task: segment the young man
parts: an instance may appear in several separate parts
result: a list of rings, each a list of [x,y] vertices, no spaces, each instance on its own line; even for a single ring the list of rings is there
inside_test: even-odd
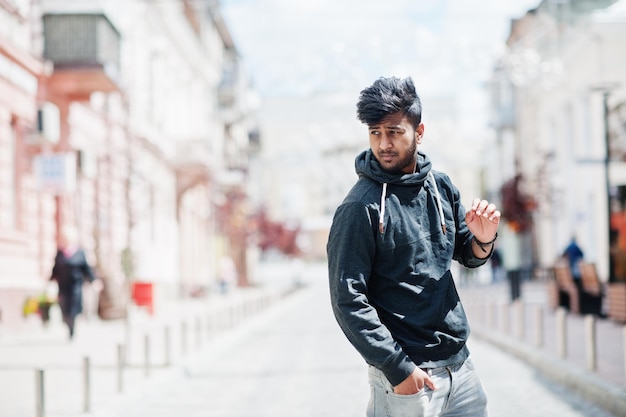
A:
[[[477,267],[485,263],[492,252],[501,213],[485,200],[475,199],[467,213],[461,203],[459,192],[446,175],[432,170],[429,158],[417,150],[424,134],[424,125],[421,121],[421,103],[411,79],[394,78],[379,79],[361,92],[357,108],[358,119],[369,128],[370,149],[357,156],[355,165],[359,179],[336,211],[327,244],[331,300],[336,319],[349,340],[370,366],[369,377],[372,392],[367,411],[367,417],[395,416],[486,416],[486,397],[469,357],[466,344],[470,329],[449,268],[453,259],[468,267]]]

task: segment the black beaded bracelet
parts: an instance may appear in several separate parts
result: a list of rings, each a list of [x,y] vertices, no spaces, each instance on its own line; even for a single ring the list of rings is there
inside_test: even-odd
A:
[[[487,242],[482,242],[479,240],[474,236],[473,238],[478,246],[480,247],[483,252],[487,253],[487,250],[485,250],[485,247],[487,247],[493,244],[496,240],[498,236],[497,231],[494,237],[491,241]]]

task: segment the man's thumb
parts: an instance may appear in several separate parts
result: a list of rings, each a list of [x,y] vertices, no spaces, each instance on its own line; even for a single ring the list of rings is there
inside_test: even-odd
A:
[[[425,379],[425,385],[429,387],[433,391],[437,389],[437,388],[433,380],[429,377]]]

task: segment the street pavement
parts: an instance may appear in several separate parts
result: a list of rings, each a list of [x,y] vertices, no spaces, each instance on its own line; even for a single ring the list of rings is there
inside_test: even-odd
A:
[[[211,317],[203,313],[206,318],[197,329],[210,327],[211,331],[186,334],[182,327],[173,339],[181,338],[169,355],[172,359],[169,366],[154,365],[148,373],[142,363],[146,348],[142,343],[149,322],[156,334],[162,333],[164,317],[146,318],[131,325],[133,349],[128,358],[130,366],[124,373],[123,393],[116,392],[115,344],[130,340],[127,329],[117,323],[83,322],[78,334],[81,338],[68,345],[60,332],[51,334],[44,341],[35,337],[18,339],[11,344],[0,339],[0,417],[35,416],[33,373],[35,367],[45,367],[52,374],[46,398],[46,416],[140,417],[149,416],[211,417],[364,416],[369,394],[366,365],[342,334],[332,315],[329,301],[325,266],[321,264],[305,267],[296,281],[303,285],[288,296],[271,298],[272,302],[242,304],[241,297],[217,299],[212,304],[222,304]],[[490,416],[495,417],[580,417],[585,416],[608,417],[612,415],[548,379],[538,370],[481,338],[471,338],[469,345],[475,363],[489,397]],[[85,414],[79,360],[84,353],[91,353],[95,364],[90,412]],[[162,339],[149,350],[155,364],[163,364],[168,352]],[[263,272],[292,279],[290,271],[267,268]],[[227,304],[236,302],[239,308],[229,309]],[[193,317],[193,311],[187,311],[184,317]],[[89,329],[97,329],[99,337]],[[279,288],[275,281],[270,287]]]
[[[103,321],[95,317],[79,317],[74,340],[69,340],[67,330],[62,323],[59,310],[53,308],[51,320],[47,328],[43,328],[40,323],[33,322],[20,334],[0,334],[0,417],[29,417],[90,415],[118,398],[131,398],[136,392],[169,375],[184,358],[191,355],[251,317],[279,302],[288,288],[271,285],[231,291],[227,295],[213,294],[208,299],[186,300],[182,303],[158,304],[154,316],[139,308],[132,309],[128,320]],[[43,388],[39,388],[36,382],[39,370],[43,370]],[[43,398],[43,407],[38,407],[38,400]],[[109,414],[113,417],[123,414]]]
[[[609,319],[567,313],[564,309],[561,324],[556,310],[549,305],[545,280],[523,281],[521,296],[516,302],[511,302],[508,285],[504,282],[488,285],[469,285],[459,287],[471,323],[473,338],[487,342],[522,360],[537,370],[543,376],[565,387],[590,401],[619,416],[626,416],[626,327],[622,324]],[[564,345],[559,344],[559,340],[564,340]]]

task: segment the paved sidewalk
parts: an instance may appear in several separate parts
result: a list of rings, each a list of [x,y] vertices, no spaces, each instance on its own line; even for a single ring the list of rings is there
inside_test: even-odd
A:
[[[70,341],[57,309],[52,311],[53,316],[47,328],[38,326],[15,336],[3,335],[0,339],[0,417],[38,417],[37,398],[43,398],[45,417],[89,415],[116,398],[126,395],[166,376],[179,362],[211,341],[278,301],[288,289],[275,285],[236,290],[225,296],[214,294],[205,299],[186,300],[181,303],[172,303],[159,306],[153,316],[138,308],[131,309],[129,320],[103,321],[97,318],[79,318],[74,339]],[[43,397],[38,395],[37,378],[38,370],[43,370]],[[125,363],[124,369],[118,366],[122,357]],[[88,383],[84,378],[88,371]]]
[[[626,416],[626,334],[624,325],[607,319],[595,318],[596,340],[596,370],[590,367],[586,337],[588,323],[583,315],[569,314],[565,315],[565,355],[559,355],[559,329],[556,312],[548,306],[546,283],[526,281],[522,284],[521,303],[510,303],[509,289],[506,283],[488,285],[459,287],[459,291],[471,321],[473,336],[491,344],[521,359],[538,370],[544,376],[619,416]]]

